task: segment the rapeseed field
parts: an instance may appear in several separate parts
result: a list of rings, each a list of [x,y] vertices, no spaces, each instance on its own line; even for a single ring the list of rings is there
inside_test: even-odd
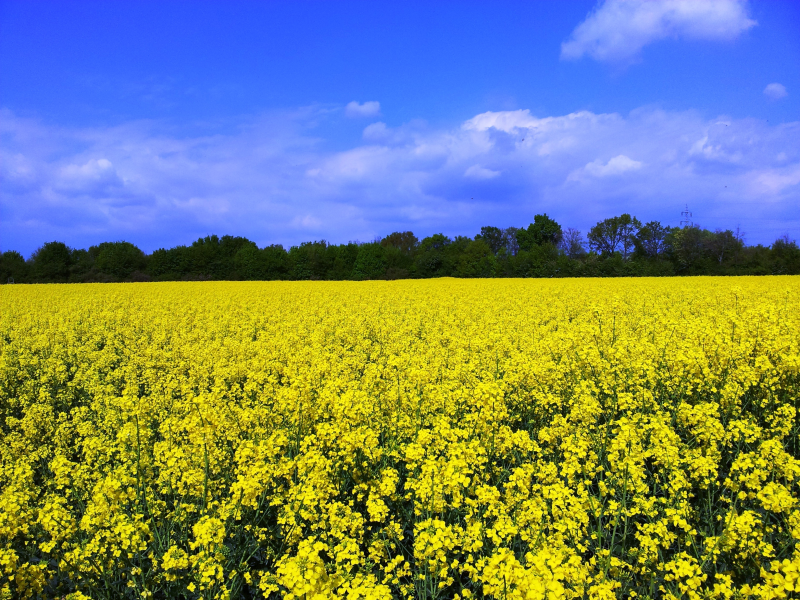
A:
[[[0,462],[0,595],[4,598],[396,598],[787,598],[800,592],[800,446],[797,412],[800,401],[800,278],[794,277],[605,280],[431,280],[398,282],[192,283],[37,286],[3,286],[0,292]]]

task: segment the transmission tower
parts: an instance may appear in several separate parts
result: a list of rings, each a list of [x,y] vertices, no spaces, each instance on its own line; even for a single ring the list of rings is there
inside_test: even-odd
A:
[[[688,204],[687,204],[681,214],[682,219],[680,223],[681,228],[688,227],[693,227],[692,216],[692,212],[690,212],[688,208]]]

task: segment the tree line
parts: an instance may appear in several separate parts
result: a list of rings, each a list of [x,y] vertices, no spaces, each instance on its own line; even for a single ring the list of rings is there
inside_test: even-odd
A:
[[[526,228],[484,226],[474,238],[436,234],[419,240],[411,231],[396,232],[368,243],[330,244],[324,240],[307,242],[285,249],[281,244],[262,247],[244,237],[211,235],[170,249],[159,249],[148,255],[128,241],[107,242],[85,249],[74,249],[57,240],[40,246],[27,260],[15,250],[0,254],[0,283],[22,283],[154,281],[189,280],[353,280],[449,277],[564,277],[800,274],[800,247],[786,235],[770,245],[746,245],[742,234],[729,230],[709,230],[693,224],[673,228],[654,221],[643,223],[628,213],[600,221],[584,236],[579,230],[562,227],[544,213]]]

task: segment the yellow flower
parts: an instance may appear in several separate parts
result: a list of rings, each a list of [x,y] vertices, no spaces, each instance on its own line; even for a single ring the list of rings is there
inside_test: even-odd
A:
[[[800,277],[520,280],[429,280],[394,282],[202,282],[69,286],[0,286],[0,598],[40,598],[74,588],[73,600],[105,596],[175,597],[185,593],[223,600],[254,593],[291,598],[644,598],[787,598],[800,593],[800,471],[796,399],[800,373]]]

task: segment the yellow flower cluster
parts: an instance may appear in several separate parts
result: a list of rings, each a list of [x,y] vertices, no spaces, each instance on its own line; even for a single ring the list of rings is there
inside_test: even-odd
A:
[[[223,598],[284,597],[289,599],[492,598],[790,598],[800,594],[800,277],[609,280],[430,280],[401,282],[181,283],[62,286],[2,286],[0,301],[0,598]]]

